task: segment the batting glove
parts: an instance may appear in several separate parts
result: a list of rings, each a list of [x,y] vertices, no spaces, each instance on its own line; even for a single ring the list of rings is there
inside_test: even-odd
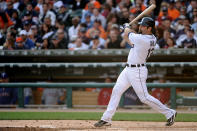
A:
[[[130,28],[130,27],[129,23],[126,23],[120,26],[121,33],[122,32],[124,32],[125,28]]]
[[[124,25],[123,23],[124,30],[126,28],[130,28],[130,27],[129,23],[125,23]]]

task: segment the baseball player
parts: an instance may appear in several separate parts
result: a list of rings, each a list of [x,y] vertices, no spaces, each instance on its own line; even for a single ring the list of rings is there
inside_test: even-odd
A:
[[[174,109],[170,109],[164,105],[158,100],[150,95],[147,90],[146,82],[148,71],[145,64],[147,59],[152,53],[156,44],[156,37],[154,36],[155,28],[154,30],[155,24],[155,23],[153,19],[149,17],[144,17],[139,24],[140,24],[139,29],[139,34],[135,33],[129,26],[127,23],[123,25],[124,29],[124,39],[126,39],[129,44],[131,44],[132,48],[130,50],[126,66],[119,76],[115,85],[113,89],[112,93],[107,109],[104,113],[101,119],[101,120],[94,124],[95,127],[110,126],[112,117],[115,113],[116,109],[118,105],[122,94],[131,86],[132,86],[137,95],[141,101],[142,102],[148,105],[157,111],[163,114],[164,114],[167,119],[167,121],[166,126],[170,126],[174,124],[175,118],[177,113]]]

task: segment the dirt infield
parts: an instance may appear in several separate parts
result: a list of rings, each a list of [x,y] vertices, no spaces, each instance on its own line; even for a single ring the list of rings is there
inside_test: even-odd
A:
[[[175,122],[174,126],[168,127],[165,126],[165,122],[146,122],[124,121],[114,121],[112,122],[112,126],[104,128],[96,128],[92,125],[97,121],[89,120],[0,120],[0,131],[74,131],[78,130],[91,131],[114,131],[146,131],[197,131],[197,122]],[[0,109],[0,112],[102,112],[105,110],[103,109],[96,110],[94,109],[68,109],[64,110],[60,109],[61,110],[55,109]],[[151,110],[131,110],[120,109],[116,112],[122,112],[143,113],[155,113],[155,111]],[[186,110],[178,110],[179,113],[197,113],[197,111]]]
[[[1,120],[0,123],[0,131],[63,131],[67,130],[71,131],[78,130],[90,131],[94,130],[98,130],[100,131],[105,130],[114,131],[112,130],[119,131],[146,131],[144,130],[153,131],[197,131],[197,123],[195,122],[176,122],[173,126],[169,127],[165,127],[165,122],[143,122],[123,121],[114,121],[112,122],[112,126],[104,128],[96,128],[92,125],[97,121],[83,120]]]

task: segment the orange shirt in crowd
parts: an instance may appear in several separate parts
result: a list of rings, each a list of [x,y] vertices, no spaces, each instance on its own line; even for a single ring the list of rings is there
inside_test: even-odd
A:
[[[100,33],[100,37],[106,40],[107,38],[107,34],[101,25],[99,28]],[[86,35],[89,39],[91,36],[90,35],[92,31],[93,29],[94,31],[94,27],[89,29],[88,30],[86,33]]]
[[[14,24],[11,20],[8,14],[6,12],[6,16],[8,20],[7,27],[12,26]],[[0,29],[4,29],[5,27],[5,23],[0,15]]]
[[[136,8],[132,8],[131,10],[130,8],[130,12],[134,14],[136,13]],[[146,6],[144,5],[141,6],[141,11],[144,11],[146,8]]]
[[[174,20],[179,17],[180,13],[177,9],[173,8],[174,9],[168,9],[168,17],[169,15],[172,19],[173,20]],[[161,11],[159,15],[161,18],[163,16],[163,12]]]
[[[101,4],[97,1],[94,1],[94,7],[100,9],[101,8]],[[88,2],[85,7],[85,10],[88,10]]]

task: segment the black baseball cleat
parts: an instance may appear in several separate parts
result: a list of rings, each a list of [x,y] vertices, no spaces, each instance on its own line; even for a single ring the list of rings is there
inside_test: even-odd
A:
[[[177,115],[177,112],[174,112],[176,113],[172,115],[167,121],[166,126],[172,126],[174,124],[176,115]]]
[[[94,124],[95,127],[110,126],[111,126],[111,123],[101,120]]]

